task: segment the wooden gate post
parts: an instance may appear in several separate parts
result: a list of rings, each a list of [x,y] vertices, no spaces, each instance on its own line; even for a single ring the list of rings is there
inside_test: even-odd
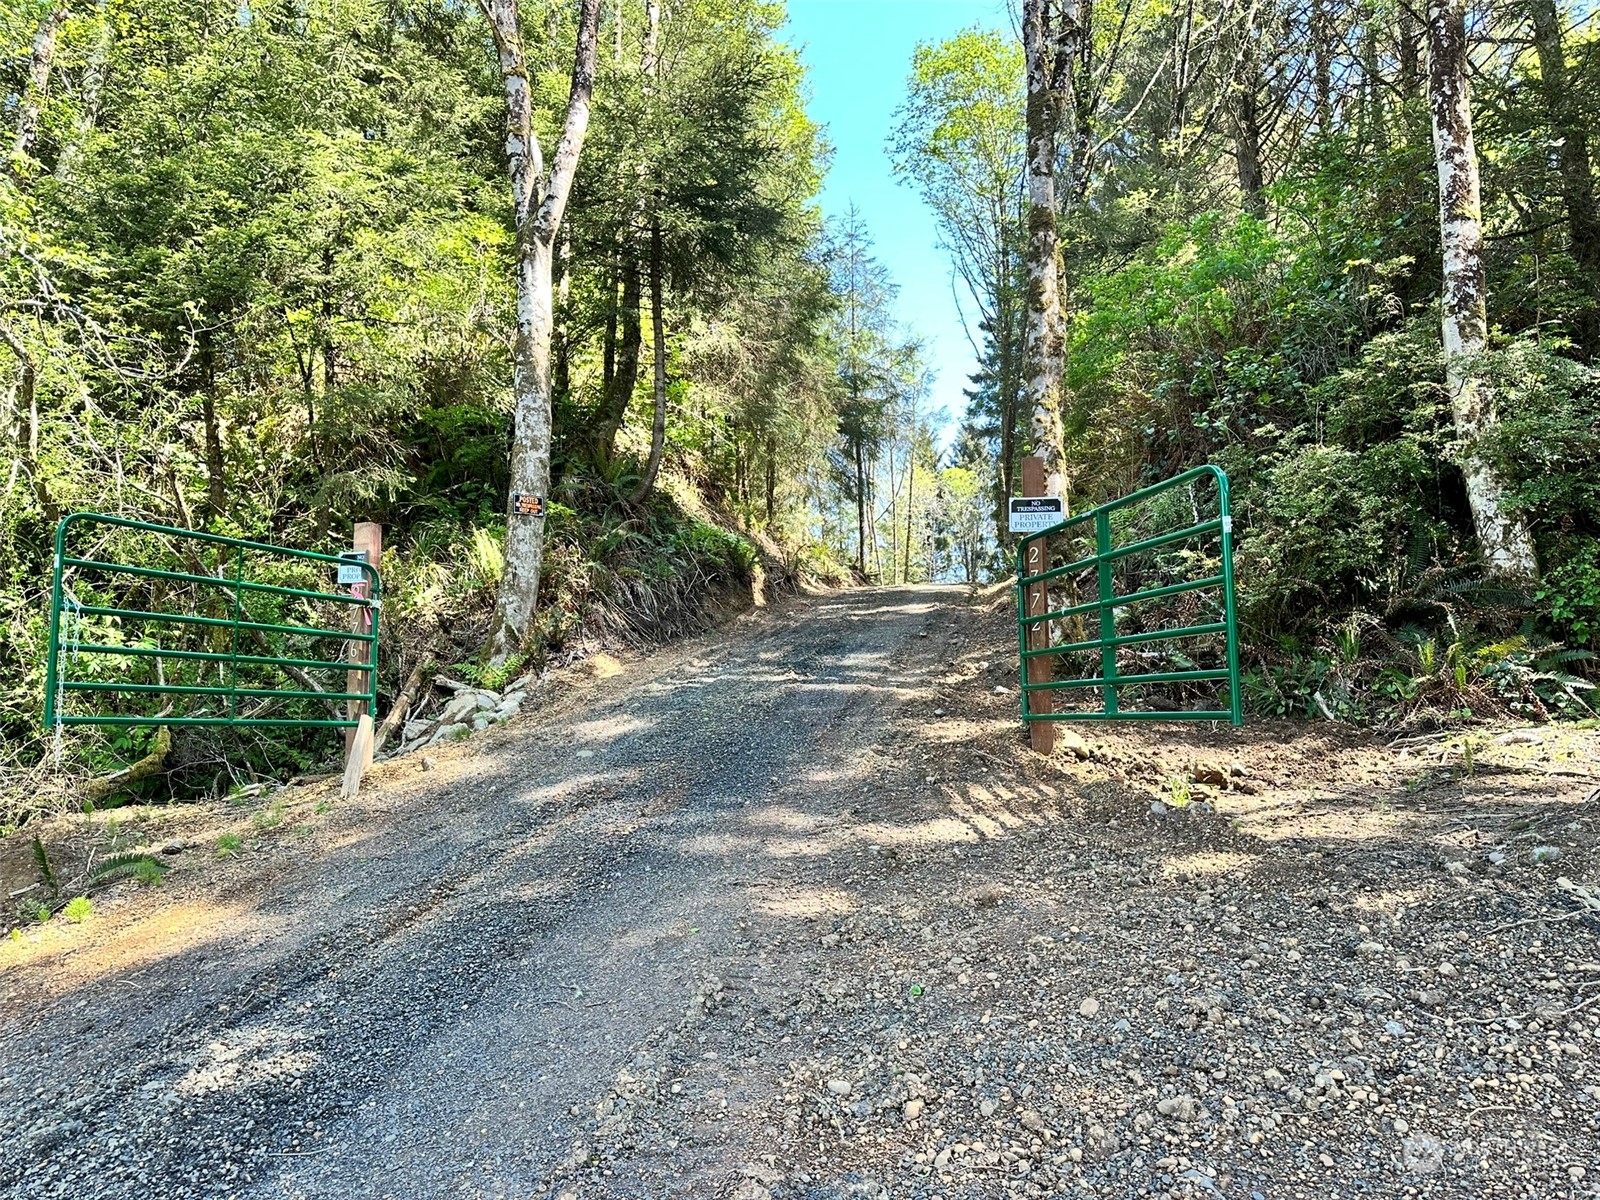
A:
[[[1046,482],[1045,462],[1042,458],[1031,456],[1022,459],[1022,491],[1025,496],[1041,496],[1045,494]],[[1048,720],[1028,722],[1031,749],[1037,753],[1048,756],[1054,749],[1055,722]],[[1049,561],[1048,539],[1038,538],[1028,543],[1024,565],[1026,575],[1038,574],[1047,569]],[[1026,616],[1033,616],[1048,611],[1048,583],[1028,585],[1025,596]],[[1047,655],[1027,659],[1026,679],[1030,683],[1047,682],[1052,675],[1051,660]],[[1032,691],[1026,694],[1029,713],[1046,714],[1053,712],[1053,693],[1049,691]],[[1028,627],[1026,643],[1029,650],[1049,646],[1049,622],[1042,622]]]
[[[374,720],[365,701],[347,701],[347,718],[358,722],[357,726],[346,729],[346,758],[343,791],[346,797],[353,796],[359,788],[361,774],[372,765],[374,754]],[[354,525],[352,548],[365,556],[365,562],[376,569],[381,558],[382,526],[376,523],[359,522]],[[372,691],[373,675],[366,671],[349,670],[345,691],[352,693]],[[369,663],[375,660],[374,648],[369,641],[352,641],[349,645],[348,661]],[[360,635],[371,631],[370,611],[364,607],[352,607],[351,631]],[[352,588],[355,594],[367,596],[368,585],[363,583]]]

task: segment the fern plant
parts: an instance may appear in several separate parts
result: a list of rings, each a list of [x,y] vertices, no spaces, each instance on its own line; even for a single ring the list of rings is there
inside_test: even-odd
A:
[[[38,835],[34,835],[31,844],[32,854],[40,880],[48,889],[53,897],[59,895],[59,883],[41,839]]]
[[[100,862],[91,873],[91,879],[97,882],[106,882],[122,876],[131,875],[140,883],[147,885],[159,884],[171,867],[151,855],[140,853],[130,853],[112,856]]]

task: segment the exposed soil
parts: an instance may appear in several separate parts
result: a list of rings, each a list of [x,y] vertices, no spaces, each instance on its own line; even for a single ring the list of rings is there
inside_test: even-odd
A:
[[[75,862],[116,843],[158,845],[175,868],[160,889],[118,884],[80,925],[56,919],[0,946],[0,1187],[13,1196],[737,1197],[753,1200],[857,1196],[1564,1197],[1600,1195],[1600,914],[1594,913],[1600,734],[1583,729],[1481,730],[1387,744],[1328,725],[1094,727],[1050,762],[1029,755],[1018,728],[1008,599],[933,587],[841,593],[742,618],[729,630],[565,680],[548,707],[460,744],[380,765],[360,799],[342,804],[329,783],[217,806],[64,822],[50,831],[52,856]],[[0,857],[10,877],[27,875],[27,848],[14,840]]]

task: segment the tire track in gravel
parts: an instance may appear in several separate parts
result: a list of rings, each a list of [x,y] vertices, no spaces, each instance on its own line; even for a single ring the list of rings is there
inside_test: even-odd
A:
[[[855,755],[935,652],[918,634],[962,594],[934,588],[846,592],[675,655],[638,688],[505,741],[450,790],[410,799],[393,821],[301,863],[274,881],[232,941],[214,941],[159,962],[130,985],[101,980],[13,1021],[0,1042],[0,1120],[18,1134],[0,1141],[0,1186],[12,1197],[179,1196],[524,1196],[544,1194],[550,1173],[571,1156],[583,1122],[620,1075],[650,1073],[660,1052],[728,987],[759,969],[740,933],[757,879],[781,886],[782,862],[762,861],[736,836],[748,805],[781,793],[786,806],[818,820],[845,807]]]

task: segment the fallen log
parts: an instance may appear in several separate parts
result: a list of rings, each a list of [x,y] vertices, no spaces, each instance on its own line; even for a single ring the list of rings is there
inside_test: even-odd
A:
[[[409,673],[391,709],[377,731],[374,746],[374,752],[380,751],[404,720],[411,705],[415,700],[424,678],[432,664],[429,654],[424,654]]]
[[[164,725],[158,728],[154,745],[147,755],[131,765],[109,775],[89,781],[82,789],[82,798],[86,805],[95,805],[112,794],[128,786],[161,773],[172,747],[172,735],[169,727]]]

